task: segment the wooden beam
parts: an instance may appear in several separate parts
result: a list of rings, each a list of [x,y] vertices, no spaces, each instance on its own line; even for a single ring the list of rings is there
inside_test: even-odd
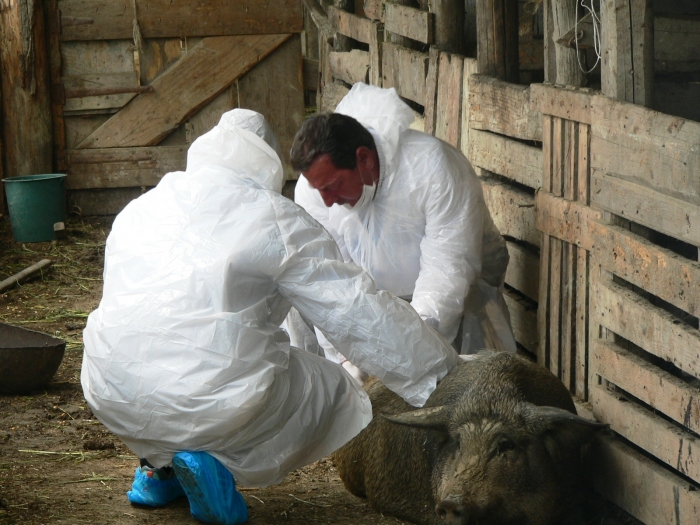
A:
[[[429,58],[427,54],[393,44],[388,42],[384,42],[382,56],[383,61],[382,68],[383,88],[389,88],[394,87],[400,96],[407,98],[421,105],[425,105],[425,89]]]
[[[127,148],[117,148],[72,150],[68,151],[68,162],[67,185],[70,190],[83,189],[101,189],[145,186],[146,187],[155,186],[165,174],[175,171],[180,171],[186,169],[187,152],[188,146],[163,146],[161,147]]]
[[[372,39],[372,33],[375,22],[369,19],[361,17],[338,8],[334,6],[328,6],[327,10],[330,23],[334,30],[343,35],[363,43],[369,44]]]
[[[463,76],[462,99],[462,110],[461,129],[460,148],[464,155],[471,161],[470,144],[470,130],[469,126],[470,118],[470,111],[471,107],[469,103],[470,85],[470,79],[471,75],[476,73],[478,69],[478,64],[475,58],[464,57]]]
[[[510,286],[531,299],[535,302],[538,302],[539,284],[539,256],[519,244],[507,240],[507,247],[510,259],[506,273],[505,282]]]
[[[535,189],[542,187],[542,169],[543,163],[542,150],[490,132],[475,129],[470,131],[470,146],[469,157],[473,165],[503,176]]]
[[[595,264],[600,265],[606,270],[637,286],[696,317],[700,316],[700,263],[686,259],[669,250],[656,246],[640,236],[620,227],[605,224],[598,221],[593,220],[588,222]]]
[[[386,4],[385,25],[385,30],[426,44],[432,44],[434,40],[434,14],[429,12],[414,8],[390,2]]]
[[[440,56],[435,129],[435,136],[447,142],[455,147],[459,148],[462,100],[463,74],[464,59],[462,56],[443,52]]]
[[[380,21],[384,23],[384,18],[385,14],[384,12],[385,0],[364,0],[364,12],[366,17],[371,19]]]
[[[696,482],[700,481],[700,461],[693,452],[700,446],[700,440],[690,433],[667,421],[623,395],[606,391],[602,386],[595,386],[591,391],[591,402],[596,419],[609,424],[613,430],[676,470]],[[696,388],[695,395],[700,394]],[[597,346],[596,351],[601,350]]]
[[[588,124],[592,123],[591,112],[591,107],[592,99],[596,92],[585,88],[576,89],[572,87],[568,87],[564,88],[550,84],[531,84],[531,105],[543,113],[565,119]]]
[[[491,213],[493,220],[501,234],[519,240],[524,241],[539,247],[541,241],[539,232],[535,226],[535,200],[533,196],[509,185],[487,179],[481,179],[486,204]]]
[[[606,436],[600,436],[596,441],[595,452],[592,456],[590,472],[596,490],[605,497],[644,523],[664,523],[683,524],[697,523],[700,519],[700,495],[695,487],[679,476],[675,475],[620,441]]]
[[[50,72],[45,15],[41,3],[21,0],[4,2],[0,11],[0,62],[2,69],[0,80],[1,105],[0,138],[2,145],[1,171],[3,178],[52,172],[53,145],[52,140],[52,118]]]
[[[664,114],[635,105],[596,95],[591,102],[592,119],[591,168],[607,173],[615,174],[630,180],[637,180],[646,186],[657,189],[668,194],[686,197],[696,204],[700,203],[700,179],[697,175],[700,171],[700,123]]]
[[[519,80],[519,7],[517,0],[477,0],[477,58],[479,65],[479,73],[517,84]]]
[[[594,171],[591,181],[591,199],[594,204],[610,212],[696,246],[700,246],[700,206],[672,197],[663,194],[643,186]]]
[[[151,84],[154,92],[140,94],[133,101],[84,140],[78,147],[85,148],[129,147],[155,145],[171,131],[187,118],[288,39],[292,35],[263,35],[259,36],[234,36],[205,38]]]
[[[506,290],[503,295],[510,315],[513,332],[516,341],[533,354],[537,352],[538,341],[536,309],[520,298],[508,290]]]
[[[315,60],[306,58],[303,58],[302,64],[303,70],[303,80],[304,90],[317,91],[319,90],[319,60]]]
[[[431,45],[429,52],[428,72],[425,85],[425,107],[424,112],[425,120],[424,129],[427,134],[435,135],[437,112],[437,107],[438,83],[441,51],[437,48]]]
[[[577,202],[554,196],[550,193],[541,190],[536,193],[535,203],[537,212],[537,228],[545,234],[581,247],[589,251],[593,249],[595,240],[591,238],[589,227],[590,221],[601,218],[601,212]]]
[[[371,85],[382,87],[382,71],[383,61],[382,56],[383,50],[384,32],[382,24],[373,21],[369,44],[370,62],[369,81]]]
[[[322,94],[320,111],[325,112],[333,112],[342,99],[349,93],[349,89],[341,83],[332,83],[325,85]]]
[[[559,44],[554,46],[556,65],[556,78],[555,83],[561,85],[582,86],[585,81],[585,74],[580,68],[576,50],[564,45]],[[553,32],[553,37],[555,41],[565,34],[568,30],[574,27],[578,18],[577,3],[573,3],[566,0],[550,0],[549,5],[552,10]]]
[[[58,5],[61,12],[61,37],[62,41],[75,41],[133,39],[133,24],[136,17],[143,38],[155,38],[265,34],[300,33],[303,29],[301,2],[297,0],[271,0],[264,2],[253,0],[221,1],[213,0],[200,0],[194,9],[191,2],[184,0],[138,0],[136,14],[132,0],[59,0]]]
[[[653,99],[654,57],[653,52],[653,8],[651,0],[601,0],[601,45],[602,49],[601,78],[602,92],[607,96],[645,106],[651,106]]]
[[[435,27],[434,32],[434,37],[435,45],[440,49],[447,52],[463,54],[464,50],[465,4],[464,0],[432,0],[430,4],[431,10],[435,15],[434,23]]]
[[[539,110],[531,106],[530,99],[530,87],[507,83],[482,75],[472,75],[470,82],[470,128],[485,130],[521,139],[542,141],[542,116]]]
[[[134,73],[115,73],[113,74],[94,74],[66,77],[62,78],[65,100],[64,111],[81,111],[86,110],[120,108],[124,106],[137,95],[139,88],[146,88],[150,86],[139,86],[138,79]]]

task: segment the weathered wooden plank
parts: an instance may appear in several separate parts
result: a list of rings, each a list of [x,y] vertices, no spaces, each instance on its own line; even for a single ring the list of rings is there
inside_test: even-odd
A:
[[[700,246],[700,206],[668,196],[643,186],[594,171],[591,180],[591,188],[592,202],[604,209],[618,215],[694,245]]]
[[[385,4],[385,30],[426,44],[431,44],[434,40],[434,14],[427,11],[423,11],[415,8],[389,2]]]
[[[511,292],[507,290],[504,293],[504,298],[510,314],[511,324],[515,339],[519,343],[533,354],[537,352],[538,345],[537,322],[537,316],[536,309],[534,309],[524,301]]]
[[[538,109],[530,106],[530,87],[502,82],[492,78],[481,75],[472,75],[470,82],[470,128],[486,130],[517,138],[529,140],[542,140],[542,117]]]
[[[119,213],[134,199],[139,197],[144,191],[144,187],[134,187],[132,188],[120,188],[89,190],[73,190],[68,192],[68,200],[71,209],[79,209],[83,216],[115,215]]]
[[[2,69],[0,76],[0,92],[2,96],[0,102],[0,138],[3,142],[0,173],[4,177],[51,172],[53,156],[50,66],[45,15],[42,4],[31,2],[4,2],[0,10],[0,62]]]
[[[569,120],[590,124],[591,122],[591,100],[596,92],[586,88],[561,87],[550,84],[531,84],[531,105],[543,113]]]
[[[588,349],[589,343],[588,336],[590,331],[589,324],[589,316],[590,254],[583,248],[577,245],[576,250],[577,255],[576,296],[576,362],[575,395],[584,400],[588,398]],[[578,184],[576,189],[577,199],[582,205],[589,205],[589,187],[590,169],[589,165],[590,143],[590,126],[579,122],[578,127],[578,170],[577,179]]]
[[[441,53],[439,49],[435,47],[431,47],[429,51],[429,57],[428,72],[425,85],[425,103],[424,107],[425,125],[425,132],[435,136],[437,110],[438,78],[439,74],[440,58]]]
[[[549,330],[549,316],[550,312],[549,299],[550,266],[551,258],[550,248],[551,244],[551,237],[545,233],[542,237],[540,253],[540,283],[538,295],[538,306],[537,319],[538,333],[542,335],[539,340],[537,356],[538,365],[548,368],[550,355]],[[552,182],[552,116],[543,114],[542,119],[543,150],[542,154],[543,160],[542,191],[551,192]],[[536,220],[539,220],[540,211],[536,204]]]
[[[696,487],[619,441],[606,436],[600,436],[596,441],[595,453],[590,463],[590,472],[596,490],[618,506],[645,523],[687,524],[696,523],[700,520],[700,495]]]
[[[292,35],[263,35],[255,36],[211,37],[203,40],[173,66],[151,83],[155,91],[138,95],[134,100],[81,143],[78,148],[121,147],[154,145],[183,121],[288,39]]]
[[[471,75],[477,73],[478,67],[477,59],[466,57],[464,59],[463,73],[462,102],[462,113],[461,130],[460,147],[465,156],[471,160],[470,153],[470,133],[469,120],[470,110],[469,99],[470,87],[469,89]]]
[[[606,391],[602,386],[596,386],[591,389],[591,402],[596,419],[602,422],[610,424],[611,428],[621,435],[668,465],[697,482],[700,478],[700,459],[693,452],[700,444],[700,440],[690,433],[667,421],[621,395]]]
[[[182,170],[186,168],[187,146],[171,146],[169,147],[117,148],[82,150],[68,150],[68,157],[69,167],[67,175],[67,184],[69,189],[99,189],[144,186],[155,186],[162,177],[169,172]]]
[[[493,172],[535,189],[542,186],[542,150],[505,137],[481,130],[473,129],[470,133],[470,148],[469,157],[473,165]]]
[[[370,61],[369,81],[371,85],[382,87],[382,65],[383,61],[382,57],[383,49],[384,31],[381,23],[373,22],[369,45]]]
[[[288,155],[295,135],[305,119],[305,111],[302,80],[301,47],[300,35],[293,35],[248,72],[238,79],[238,103],[240,107],[254,110],[264,115],[277,138],[285,157],[283,161],[288,181],[298,178],[298,173],[292,169]]]
[[[378,20],[384,22],[384,8],[385,0],[364,0],[364,12],[366,17],[374,20]]]
[[[45,3],[48,25],[48,45],[50,76],[51,87],[53,94],[50,98],[51,105],[53,132],[54,168],[61,173],[65,172],[67,168],[66,159],[66,134],[63,107],[63,101],[56,91],[60,82],[62,66],[60,48],[60,40],[59,13],[56,0],[49,0]],[[0,193],[0,202],[4,202],[3,189]],[[2,165],[0,161],[0,178],[2,178]],[[0,143],[0,158],[2,158],[2,147]]]
[[[536,254],[520,245],[507,240],[507,247],[510,258],[509,264],[506,273],[505,282],[510,286],[536,302],[538,301],[539,281],[539,258]]]
[[[700,20],[688,18],[667,18],[655,15],[654,24],[654,46],[655,68],[657,72],[671,73],[676,72],[687,72],[700,70],[700,56],[697,51],[700,47]]]
[[[345,11],[334,6],[328,6],[327,11],[329,20],[334,30],[343,35],[367,44],[371,43],[373,27],[378,23],[366,18],[360,17],[352,13]]]
[[[536,227],[545,234],[567,242],[583,248],[589,251],[593,249],[594,242],[589,231],[589,221],[601,218],[601,212],[593,209],[578,202],[557,197],[548,192],[541,190],[536,193],[535,201],[537,214]]]
[[[428,70],[428,55],[423,53],[387,42],[382,43],[383,50],[382,57],[383,61],[382,70],[383,84],[384,88],[394,87],[400,95],[421,105],[425,105],[425,87]]]
[[[689,260],[670,251],[653,244],[642,237],[622,228],[610,225],[591,219],[588,224],[595,262],[614,274],[685,311],[697,317],[700,313],[700,263]]]
[[[369,52],[355,49],[348,52],[330,52],[329,59],[332,73],[334,77],[352,85],[357,82],[367,83],[369,79],[370,59]]]
[[[562,379],[560,374],[562,361],[562,285],[565,280],[562,275],[563,263],[563,245],[561,240],[550,237],[550,278],[549,301],[550,315],[549,326],[550,356],[549,367],[553,374]],[[556,196],[561,197],[563,192],[564,168],[564,121],[557,117],[552,117],[552,193]]]
[[[664,191],[670,195],[687,196],[696,204],[700,203],[700,157],[700,123],[686,120],[597,95],[592,101],[592,116],[593,120],[591,146],[591,168],[637,180],[648,186]]]
[[[134,64],[133,40],[118,40],[116,41],[64,42],[60,44],[61,76],[68,77],[102,74],[116,74],[120,73],[136,75]]]
[[[490,211],[494,221],[501,234],[526,242],[539,247],[541,239],[540,234],[535,226],[535,202],[534,197],[527,193],[508,185],[488,179],[481,179],[486,203]]]
[[[139,87],[138,79],[132,71],[131,73],[97,74],[62,78],[66,99],[63,111],[75,111],[93,109],[121,108],[136,96],[136,92],[130,92],[111,94],[75,97],[71,97],[71,92],[78,94],[92,90],[106,90],[134,89]]]
[[[687,373],[700,378],[700,331],[678,320],[679,319],[662,309],[653,305],[637,294],[610,281],[593,280],[591,291],[594,302],[596,321],[636,345],[672,364]]]
[[[183,0],[140,0],[136,3],[137,13],[134,13],[134,3],[130,0],[59,0],[58,5],[61,12],[61,39],[65,41],[75,40],[80,41],[126,39],[132,39],[134,17],[137,21],[143,38],[171,37],[216,36],[263,34],[300,33],[303,29],[301,2],[297,0],[270,0],[263,2],[256,0],[238,0],[234,2],[223,0],[199,0],[194,8],[191,2]]]
[[[462,56],[448,53],[441,53],[440,60],[437,99],[435,136],[459,148],[462,100],[463,72],[464,60]]]
[[[700,389],[691,385],[653,365],[616,344],[597,339],[591,352],[592,364],[595,372],[649,406],[696,433],[700,430]]]

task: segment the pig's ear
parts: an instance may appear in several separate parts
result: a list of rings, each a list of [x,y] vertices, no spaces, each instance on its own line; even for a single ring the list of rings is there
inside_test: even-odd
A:
[[[431,429],[441,431],[446,431],[448,426],[449,418],[449,413],[448,406],[444,405],[442,406],[425,408],[419,409],[404,413],[391,415],[387,414],[379,414],[384,419],[397,424],[419,428]]]
[[[608,427],[608,425],[589,420],[565,410],[553,407],[537,406],[527,403],[526,413],[529,421],[534,427],[539,435],[546,435],[554,440],[557,447],[567,450],[577,449],[590,441],[596,433]],[[549,451],[554,454],[554,449]]]

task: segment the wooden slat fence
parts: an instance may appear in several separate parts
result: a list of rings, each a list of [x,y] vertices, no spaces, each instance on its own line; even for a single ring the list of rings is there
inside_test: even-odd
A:
[[[700,312],[700,264],[697,259],[700,236],[698,193],[700,186],[700,124],[590,93],[535,85],[532,90],[543,114],[544,179],[537,197],[537,226],[543,233],[540,273],[539,345],[538,360],[558,375],[581,401],[589,400],[595,419],[608,423],[620,439],[601,438],[594,474],[597,490],[646,524],[697,523],[700,518],[700,462],[692,452],[700,443],[700,334],[697,317]]]

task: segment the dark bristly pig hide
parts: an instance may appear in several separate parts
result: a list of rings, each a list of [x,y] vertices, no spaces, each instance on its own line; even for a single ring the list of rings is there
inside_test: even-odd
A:
[[[482,352],[475,359],[460,364],[440,383],[422,410],[413,408],[375,379],[367,385],[375,417],[369,426],[347,445],[334,454],[334,460],[346,488],[355,495],[368,499],[376,510],[419,524],[432,525],[546,525],[577,522],[568,518],[577,504],[581,467],[581,449],[603,425],[578,417],[570,395],[562,383],[547,370],[513,354]]]

